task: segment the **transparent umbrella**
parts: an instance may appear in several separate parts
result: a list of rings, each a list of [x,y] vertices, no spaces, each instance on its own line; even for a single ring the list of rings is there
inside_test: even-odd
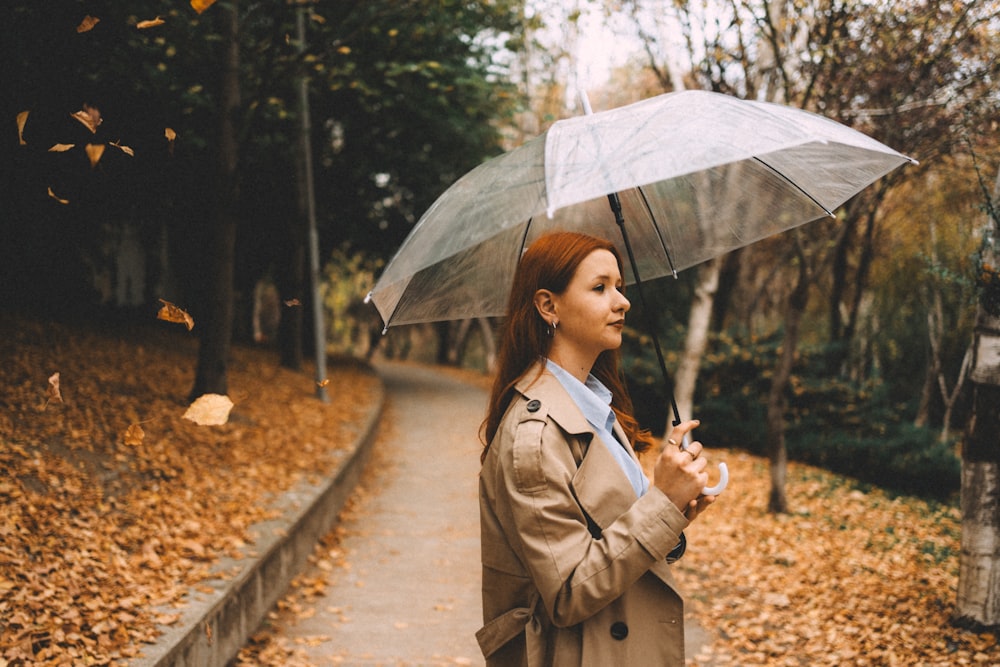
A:
[[[556,230],[574,230],[609,239],[629,258],[625,279],[628,284],[669,275],[793,227],[824,217],[877,179],[911,159],[859,132],[822,116],[787,106],[745,100],[706,91],[687,91],[665,94],[620,108],[557,121],[545,133],[471,170],[447,189],[418,221],[369,294],[387,329],[393,325],[503,315],[512,277],[523,250],[537,237]],[[670,382],[656,337],[656,352],[669,390]],[[675,423],[681,421],[674,400]]]

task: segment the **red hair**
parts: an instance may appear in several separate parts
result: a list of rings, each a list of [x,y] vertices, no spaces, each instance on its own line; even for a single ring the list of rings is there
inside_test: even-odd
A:
[[[539,289],[546,289],[556,294],[564,293],[581,262],[596,250],[607,250],[613,254],[622,272],[622,263],[619,253],[611,242],[593,236],[572,232],[555,232],[539,238],[526,251],[518,264],[508,301],[497,360],[497,372],[492,386],[487,415],[481,430],[481,437],[485,445],[482,455],[483,460],[515,393],[514,387],[536,360],[547,356],[552,338],[547,332],[548,326],[536,310],[533,298]],[[618,349],[601,352],[590,372],[612,392],[612,409],[636,452],[644,451],[654,442],[649,432],[641,429],[633,416],[633,406],[620,371],[620,353]]]

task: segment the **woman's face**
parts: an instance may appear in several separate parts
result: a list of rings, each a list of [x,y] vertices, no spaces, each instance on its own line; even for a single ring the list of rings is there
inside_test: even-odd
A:
[[[615,256],[607,250],[600,249],[592,252],[578,266],[564,293],[551,295],[558,325],[552,344],[594,361],[602,351],[620,348],[626,312],[630,309],[630,304],[621,291],[623,283]]]

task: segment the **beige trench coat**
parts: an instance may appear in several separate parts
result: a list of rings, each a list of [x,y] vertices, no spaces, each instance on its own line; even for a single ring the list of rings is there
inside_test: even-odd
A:
[[[484,627],[476,634],[489,667],[514,666],[679,667],[684,664],[683,604],[665,559],[689,521],[655,486],[637,500],[625,474],[604,445],[589,446],[596,433],[556,378],[535,366],[523,379],[484,460],[480,481],[480,497]],[[627,441],[616,423],[616,436]]]

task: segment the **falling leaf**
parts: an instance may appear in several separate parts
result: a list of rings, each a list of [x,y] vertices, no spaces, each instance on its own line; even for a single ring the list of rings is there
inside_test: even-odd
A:
[[[100,111],[96,108],[84,103],[83,109],[70,115],[89,129],[92,133],[96,133],[98,127],[102,122]]]
[[[215,0],[191,0],[190,4],[195,11],[200,14],[208,8],[215,3]]]
[[[168,142],[168,154],[172,156],[174,148],[174,142],[177,136],[175,131],[171,128],[167,127],[164,132],[166,138]]]
[[[328,379],[324,379],[318,382],[317,381],[317,386],[322,388],[327,386],[328,384],[329,386],[330,380]]]
[[[119,149],[127,155],[134,158],[134,150],[130,147],[121,145],[120,141],[118,142],[114,142],[110,143],[110,145]]]
[[[51,198],[62,204],[67,205],[70,203],[69,200],[58,197],[54,192],[50,186],[47,191],[50,198]]]
[[[63,402],[60,390],[60,373],[55,371],[48,379],[47,396],[49,402],[55,401],[61,403]]]
[[[161,17],[157,16],[154,20],[149,20],[139,21],[136,25],[136,29],[142,30],[164,25],[165,21]]]
[[[193,329],[194,324],[194,320],[187,312],[173,304],[163,299],[158,299],[163,305],[158,312],[157,318],[165,321],[177,323],[184,323],[189,331]]]
[[[80,24],[76,28],[76,32],[81,33],[88,32],[94,28],[101,19],[88,15],[83,18]]]
[[[48,152],[65,152],[74,148],[75,144],[64,144],[58,143],[51,146],[48,150]]]
[[[285,300],[284,303],[285,306],[290,307],[300,306],[302,305],[299,299],[293,298],[294,299]]]
[[[18,129],[19,145],[26,145],[26,142],[23,138],[23,130],[30,112],[31,111],[23,111],[18,113],[16,119]]]
[[[227,423],[229,414],[234,404],[227,396],[218,394],[204,394],[194,401],[182,417],[203,426],[220,425]]]
[[[96,166],[100,160],[106,148],[105,144],[87,144],[85,149],[92,167]]]
[[[126,431],[124,437],[124,444],[131,446],[137,446],[142,445],[145,434],[143,430],[139,424],[135,423],[129,426]]]

